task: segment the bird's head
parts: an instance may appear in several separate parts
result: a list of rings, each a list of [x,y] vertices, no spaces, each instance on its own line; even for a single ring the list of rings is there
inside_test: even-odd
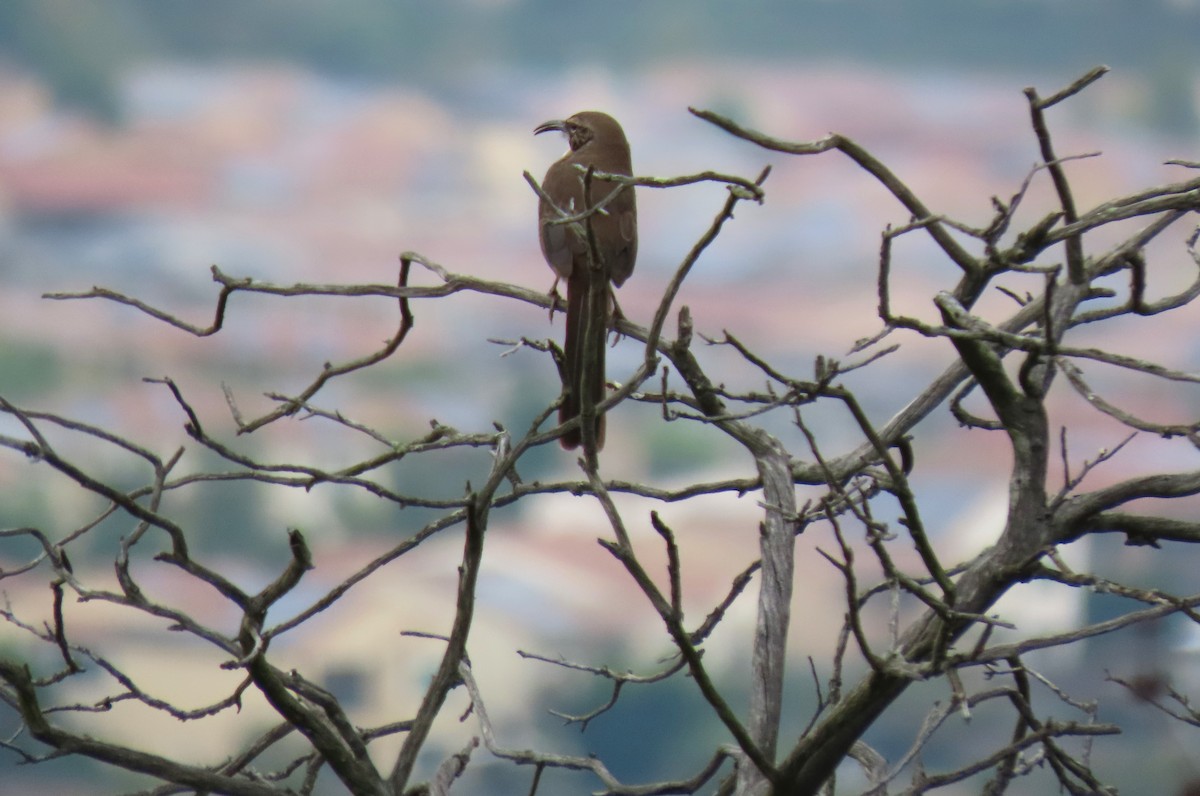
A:
[[[545,122],[535,128],[534,135],[550,131],[559,131],[566,134],[571,151],[578,151],[593,141],[598,140],[605,143],[625,143],[624,133],[618,122],[607,114],[595,111],[584,111],[573,115],[564,120],[553,120]]]

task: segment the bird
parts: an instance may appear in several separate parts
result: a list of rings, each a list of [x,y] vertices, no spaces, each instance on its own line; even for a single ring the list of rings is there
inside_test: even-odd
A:
[[[610,317],[617,308],[612,286],[621,287],[633,272],[637,250],[636,204],[633,185],[593,178],[585,200],[585,176],[588,170],[632,177],[631,150],[621,125],[609,114],[586,110],[562,120],[547,121],[535,128],[534,135],[556,130],[565,134],[570,150],[550,166],[543,180],[539,208],[539,240],[544,257],[556,276],[550,295],[557,296],[558,281],[566,282],[566,323],[562,374],[565,390],[559,410],[559,423],[565,423],[581,415],[585,400],[594,406],[605,398],[605,348]],[[605,279],[589,279],[590,254],[585,225],[589,225],[595,244],[595,254]],[[563,214],[578,215],[585,211],[588,198],[598,210],[580,224],[551,224]],[[565,450],[577,449],[583,439],[582,426],[567,431],[558,439]],[[604,446],[605,417],[595,416],[594,437],[596,451]],[[603,285],[605,296],[592,298],[589,293],[592,285]],[[590,326],[595,330],[589,337],[584,331]]]

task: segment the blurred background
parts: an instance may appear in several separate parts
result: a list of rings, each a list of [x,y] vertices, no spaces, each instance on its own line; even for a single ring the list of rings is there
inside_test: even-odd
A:
[[[880,230],[909,220],[890,195],[838,154],[799,159],[764,153],[690,116],[688,106],[715,110],[774,136],[800,141],[843,132],[879,156],[935,210],[979,226],[991,220],[991,196],[1011,197],[1038,158],[1023,87],[1049,95],[1100,63],[1114,71],[1082,95],[1049,112],[1059,155],[1103,153],[1070,165],[1080,207],[1189,175],[1166,159],[1200,159],[1200,7],[1187,0],[976,0],[685,1],[566,3],[547,0],[261,0],[107,0],[3,0],[0,20],[0,396],[106,427],[167,455],[185,445],[181,469],[229,469],[189,445],[177,403],[144,376],[174,377],[213,435],[234,436],[222,384],[249,418],[274,406],[263,392],[297,393],[324,365],[373,352],[396,329],[396,304],[383,299],[234,297],[221,333],[201,340],[127,308],[96,301],[53,302],[41,295],[100,285],[139,297],[199,326],[210,323],[216,291],[208,268],[277,283],[396,283],[399,252],[413,249],[454,271],[546,290],[552,279],[536,245],[535,200],[521,171],[540,177],[564,143],[531,133],[535,124],[588,108],[609,111],[625,125],[638,174],[665,177],[711,169],[752,177],[772,164],[764,206],[743,205],[680,295],[704,335],[728,331],[796,377],[808,376],[816,354],[838,357],[879,329],[874,288]],[[471,653],[507,744],[600,755],[627,780],[685,776],[723,736],[686,681],[625,695],[619,708],[577,733],[545,711],[585,712],[606,699],[601,684],[515,656],[514,649],[648,671],[668,648],[659,626],[594,539],[605,531],[591,504],[565,494],[495,515]],[[559,390],[548,358],[487,341],[561,335],[539,308],[468,295],[415,305],[417,327],[391,361],[323,391],[318,401],[401,441],[424,432],[431,417],[465,431],[487,431],[495,419],[519,434]],[[277,644],[372,724],[408,717],[440,651],[435,642],[399,638],[400,629],[445,631],[460,540],[429,544],[349,594],[340,612]],[[297,611],[433,516],[332,489],[304,492],[224,484],[169,497],[169,508],[190,519],[198,552],[247,583],[266,581],[284,556],[286,527],[304,529],[319,563],[286,610]],[[1196,664],[1185,625],[1145,628],[1136,647],[1096,641],[1039,661],[1077,699],[1102,699],[1100,719],[1125,721],[1128,735],[1105,748],[1098,771],[1130,792],[1170,793],[1195,776],[1196,737],[1135,702],[1103,675],[1188,678]],[[921,429],[916,480],[938,546],[955,561],[987,545],[1002,522],[1006,496],[1004,440],[958,429],[947,414]],[[659,420],[654,407],[623,406],[612,419],[604,462],[619,476],[665,486],[752,472],[736,449]],[[112,658],[191,707],[229,692],[210,651],[164,645],[162,626],[98,608],[70,608],[80,643],[118,643]],[[756,553],[753,497],[666,507],[626,500],[630,517],[658,507],[686,538],[690,617],[702,617]],[[641,243],[637,272],[619,296],[630,319],[646,322],[674,268],[725,201],[719,186],[639,192]],[[36,525],[58,540],[103,506],[11,453],[0,457],[0,527]],[[127,707],[86,719],[136,745],[212,764],[269,723],[265,712],[215,733]],[[902,351],[850,380],[881,424],[951,360],[949,346],[905,338]],[[841,619],[841,583],[810,549],[829,540],[803,538],[795,661],[811,654],[824,669]],[[265,461],[343,464],[377,449],[329,423],[290,421],[236,443]],[[69,759],[31,768],[0,749],[0,793],[101,793],[146,786],[144,782]],[[1073,554],[1111,576],[1188,593],[1195,559],[1097,539]],[[1027,634],[1114,615],[1114,598],[1031,588],[1001,611]],[[898,310],[932,319],[932,292],[953,285],[957,272],[913,235],[896,246]],[[1145,356],[1148,333],[1163,364],[1197,370],[1191,308],[1089,341]],[[380,474],[408,492],[453,496],[488,467],[485,454]],[[1140,381],[1098,379],[1126,408],[1168,423],[1196,417],[1196,396],[1152,393]],[[752,598],[745,598],[706,658],[735,694],[747,664]],[[148,564],[142,575],[159,596],[223,627],[237,619],[214,595]],[[924,689],[889,713],[868,739],[895,760],[937,692]],[[143,484],[148,474],[114,448],[62,434],[62,448],[122,485]],[[1150,292],[1165,295],[1193,279],[1182,230],[1154,245]],[[1125,432],[1065,401],[1077,461],[1120,442]],[[100,585],[111,579],[111,545],[129,527],[114,520],[80,542],[75,568]],[[1139,440],[1100,479],[1192,461],[1193,449]],[[479,753],[462,793],[525,792],[529,776]],[[48,609],[44,574],[0,583],[17,614],[35,623]],[[988,728],[986,711],[972,725],[971,746],[925,762],[949,767],[1007,738],[1008,724]],[[526,480],[576,477],[574,457],[549,446],[528,457]],[[800,729],[815,699],[806,666],[797,665],[787,715]],[[759,384],[727,351],[716,348],[703,361],[733,384]],[[858,439],[841,419],[819,415],[823,443],[836,452]],[[0,627],[0,647],[54,665],[54,655]],[[641,351],[627,340],[609,354],[610,380],[635,368]],[[471,730],[448,726],[430,748],[429,767]],[[1036,183],[1024,219],[1035,219],[1053,203]],[[14,568],[35,550],[0,547],[0,567]],[[555,792],[587,792],[595,782],[564,778]],[[801,451],[801,438],[782,416],[774,427]],[[105,684],[96,676],[73,697],[87,702]],[[1001,315],[1011,307],[998,295],[981,306]],[[992,463],[964,468],[963,449]],[[17,726],[0,708],[0,737]]]

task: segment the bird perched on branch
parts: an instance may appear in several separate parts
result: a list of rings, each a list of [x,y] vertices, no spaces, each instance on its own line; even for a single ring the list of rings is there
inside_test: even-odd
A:
[[[543,254],[556,275],[553,295],[560,279],[566,282],[566,326],[562,375],[565,389],[559,415],[562,424],[584,413],[584,402],[593,407],[605,397],[605,341],[615,302],[611,286],[621,286],[633,272],[637,248],[636,206],[633,186],[589,176],[592,171],[632,177],[630,148],[620,124],[608,114],[587,110],[563,120],[548,121],[535,128],[535,135],[553,130],[565,133],[570,150],[549,168],[541,185],[543,193],[539,206],[539,236]],[[565,449],[575,449],[583,439],[582,426],[565,433],[559,440]],[[603,415],[595,417],[594,433],[596,450],[603,446],[605,426]],[[564,217],[583,217],[568,223],[552,223]]]

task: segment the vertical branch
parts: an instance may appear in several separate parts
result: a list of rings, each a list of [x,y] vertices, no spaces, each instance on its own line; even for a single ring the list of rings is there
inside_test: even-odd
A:
[[[753,448],[756,467],[763,484],[763,498],[766,507],[759,540],[762,560],[762,576],[758,602],[752,662],[752,677],[748,729],[757,746],[768,760],[774,761],[780,727],[787,641],[790,624],[794,574],[796,500],[788,453],[778,440],[764,433],[758,433]],[[748,793],[753,780],[762,781],[758,772],[739,769],[739,792]]]
[[[466,655],[466,644],[473,616],[475,590],[483,552],[484,523],[480,518],[480,511],[475,496],[467,505],[466,529],[463,558],[459,571],[459,584],[455,618],[444,655],[414,719],[412,726],[401,747],[389,779],[393,793],[399,794],[404,791],[419,753],[423,748],[434,721],[451,688],[460,683],[459,667]]]
[[[597,407],[591,396],[597,394],[604,396],[604,375],[599,376],[601,384],[592,384],[598,373],[604,374],[604,367],[594,364],[603,359],[608,327],[607,321],[610,286],[605,262],[598,246],[593,223],[594,212],[588,212],[584,225],[587,260],[586,292],[584,300],[582,338],[579,344],[583,353],[576,366],[580,370],[576,375],[577,383],[570,388],[578,389],[580,394],[574,398],[579,408],[580,440],[585,456],[592,467],[596,466],[598,448],[603,444],[604,434],[596,419]],[[593,211],[592,186],[595,166],[589,165],[582,178],[585,211]]]
[[[1055,155],[1049,131],[1045,121],[1044,110],[1076,94],[1108,72],[1108,66],[1098,66],[1064,89],[1047,98],[1041,98],[1035,88],[1029,86],[1024,92],[1029,101],[1032,125],[1038,140],[1041,156],[1051,175],[1063,212],[1063,221],[1068,225],[1077,222],[1078,216],[1073,196],[1061,162]],[[1065,240],[1068,275],[1072,284],[1081,285],[1085,280],[1085,275],[1082,239],[1080,235],[1073,235]]]

